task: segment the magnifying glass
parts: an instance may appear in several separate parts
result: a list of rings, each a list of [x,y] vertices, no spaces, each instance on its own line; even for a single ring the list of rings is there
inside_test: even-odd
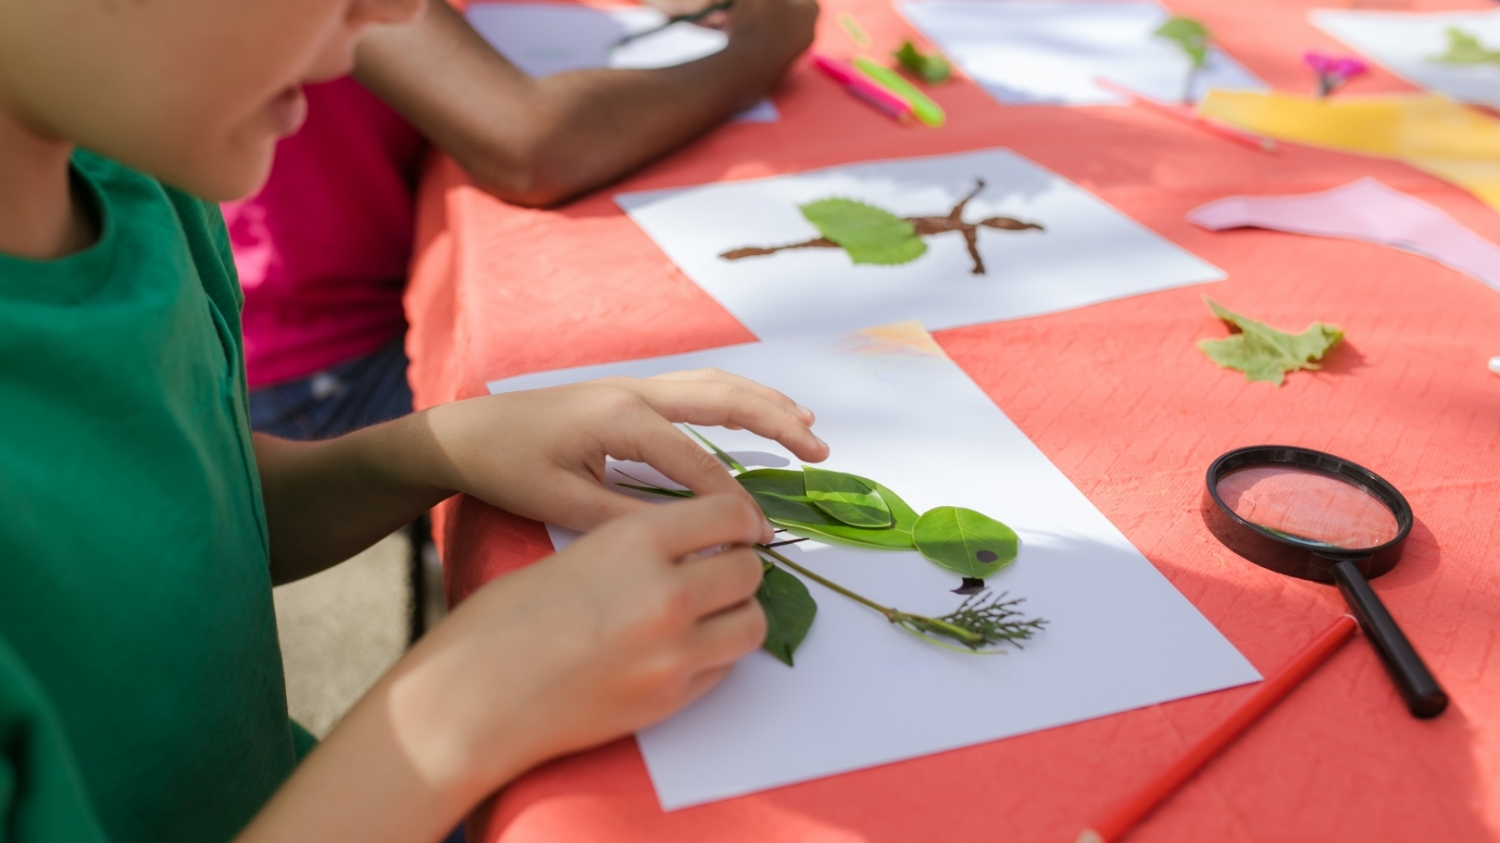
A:
[[[1220,541],[1244,558],[1276,572],[1308,580],[1336,584],[1369,640],[1375,647],[1413,716],[1422,718],[1434,717],[1446,708],[1448,697],[1367,581],[1389,572],[1399,561],[1413,523],[1411,506],[1395,487],[1371,471],[1339,457],[1309,449],[1286,446],[1254,446],[1229,451],[1210,465],[1202,508],[1203,521]]]

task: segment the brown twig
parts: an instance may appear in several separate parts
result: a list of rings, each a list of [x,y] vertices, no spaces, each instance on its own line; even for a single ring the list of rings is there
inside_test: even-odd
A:
[[[986,187],[984,180],[976,178],[976,186],[944,216],[904,217],[904,221],[912,225],[915,234],[921,238],[953,231],[961,232],[973,264],[972,275],[986,275],[986,269],[978,248],[978,228],[985,227],[1004,231],[1045,230],[1041,225],[1005,217],[991,217],[975,223],[964,222],[962,216],[967,204]],[[750,257],[770,255],[782,251],[811,248],[840,248],[838,243],[821,237],[812,240],[775,247],[746,247],[723,252],[720,257],[727,260],[737,260]]]

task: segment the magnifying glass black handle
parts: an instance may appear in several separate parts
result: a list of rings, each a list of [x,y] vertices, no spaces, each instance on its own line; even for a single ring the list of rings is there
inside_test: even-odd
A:
[[[1448,705],[1448,697],[1363,575],[1351,560],[1342,560],[1333,565],[1334,580],[1366,635],[1376,649],[1412,715],[1419,718],[1429,718],[1440,714]]]

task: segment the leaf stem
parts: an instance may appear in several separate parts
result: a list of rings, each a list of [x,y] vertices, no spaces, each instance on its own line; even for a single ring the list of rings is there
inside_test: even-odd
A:
[[[901,614],[894,609],[880,605],[805,568],[765,545],[757,545],[758,550],[769,555],[787,567],[828,588],[879,612],[894,622],[895,616]]]

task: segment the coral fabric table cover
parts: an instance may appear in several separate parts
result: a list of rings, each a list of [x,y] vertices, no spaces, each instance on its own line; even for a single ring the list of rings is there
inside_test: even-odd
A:
[[[1345,609],[1333,587],[1281,577],[1239,558],[1211,537],[1197,513],[1207,465],[1221,452],[1246,444],[1285,443],[1332,451],[1380,472],[1408,496],[1417,518],[1403,564],[1375,585],[1451,694],[1451,708],[1434,721],[1408,715],[1367,641],[1357,638],[1133,833],[1132,841],[1465,841],[1500,840],[1500,381],[1485,365],[1500,349],[1500,293],[1423,257],[1375,245],[1246,229],[1211,234],[1184,220],[1194,206],[1230,195],[1324,191],[1367,175],[1434,204],[1482,236],[1500,242],[1500,216],[1464,192],[1401,164],[1291,146],[1266,156],[1139,107],[1002,107],[963,78],[932,91],[950,116],[943,130],[899,126],[854,100],[803,61],[776,95],[780,123],[727,125],[615,187],[549,212],[507,206],[478,191],[449,159],[434,158],[421,187],[417,257],[408,294],[410,375],[421,407],[485,393],[485,381],[535,371],[676,353],[755,340],[751,334],[682,273],[612,202],[612,193],[772,175],[864,160],[1007,147],[1072,180],[1165,237],[1227,271],[1230,280],[1141,296],[1044,316],[937,332],[940,345],[1098,507],[1264,673],[1270,673]],[[687,842],[1072,841],[1087,823],[1177,756],[1248,694],[1246,687],[670,813],[660,811],[633,738],[556,761],[516,781],[470,820],[471,839],[485,843]],[[1205,20],[1228,51],[1276,89],[1303,91],[1314,83],[1299,59],[1303,50],[1348,51],[1306,23],[1307,3],[1279,0],[1246,3],[1170,0],[1172,11]],[[1194,343],[1226,334],[1201,297],[1294,331],[1317,319],[1341,325],[1349,337],[1318,372],[1293,373],[1280,390],[1210,364]],[[458,497],[437,513],[450,602],[552,550],[542,526]],[[914,33],[884,0],[824,0],[818,49],[846,57],[856,49],[835,18],[852,11],[882,55]],[[1378,68],[1345,89],[1350,95],[1410,89]],[[1413,9],[1488,8],[1488,3],[1448,3]],[[816,410],[816,394],[796,397]]]

